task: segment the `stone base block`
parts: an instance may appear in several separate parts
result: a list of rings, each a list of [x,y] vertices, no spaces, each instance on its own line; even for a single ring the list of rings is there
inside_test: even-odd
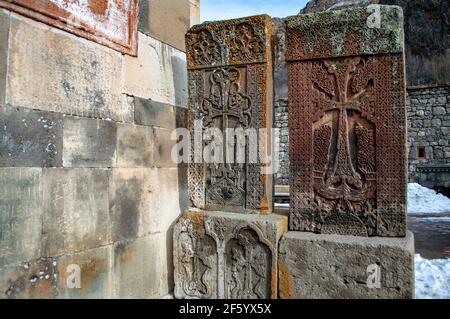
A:
[[[279,296],[283,299],[315,299],[328,298],[333,299],[366,298],[395,298],[414,298],[414,238],[412,233],[408,232],[406,238],[381,238],[377,237],[369,238],[335,235],[321,235],[299,232],[287,232],[281,240],[279,250]]]
[[[277,268],[278,244],[281,237],[287,228],[287,218],[279,215],[247,215],[223,212],[208,212],[195,209],[191,209],[184,213],[175,226],[174,235],[174,260],[175,298],[228,299],[242,299],[277,298],[278,279]]]

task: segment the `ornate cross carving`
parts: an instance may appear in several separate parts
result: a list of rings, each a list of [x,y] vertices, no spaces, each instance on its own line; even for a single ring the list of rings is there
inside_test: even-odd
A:
[[[357,156],[352,156],[351,145],[351,141],[349,133],[349,111],[361,111],[359,100],[371,90],[373,86],[373,80],[367,80],[366,83],[355,91],[352,86],[352,80],[358,70],[365,67],[364,62],[360,57],[355,58],[348,58],[343,61],[332,62],[328,61],[323,62],[326,72],[331,75],[332,85],[328,88],[315,80],[313,86],[315,90],[321,93],[324,104],[328,106],[324,110],[325,112],[337,110],[337,119],[332,119],[337,123],[337,127],[331,137],[327,161],[323,174],[323,181],[317,189],[318,193],[329,199],[338,199],[346,202],[350,200],[355,201],[365,200],[367,191],[364,173],[359,170],[356,162]],[[360,124],[356,123],[354,128],[358,128]]]

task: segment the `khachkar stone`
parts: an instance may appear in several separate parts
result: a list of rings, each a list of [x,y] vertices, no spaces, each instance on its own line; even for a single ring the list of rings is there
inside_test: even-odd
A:
[[[183,214],[174,229],[174,269],[175,287],[174,294],[176,298],[203,299],[262,299],[277,298],[278,288],[278,243],[287,226],[287,217],[276,215],[239,214],[191,209]]]
[[[412,233],[405,231],[406,171],[406,132],[402,12],[400,7],[375,5],[367,7],[289,17],[286,22],[288,49],[291,186],[290,231],[284,235],[279,247],[279,298],[412,298],[414,294],[414,239]]]
[[[400,7],[371,5],[367,7],[295,16],[287,19],[286,26],[288,51],[287,55],[289,74],[289,94],[291,187],[290,230],[308,231],[317,233],[368,236],[403,237],[406,233],[406,199],[407,167],[404,56],[403,45],[403,15]]]
[[[259,143],[246,146],[240,155],[228,145],[238,145],[235,138],[226,134],[226,129],[232,128],[246,133],[252,131],[259,136],[260,129],[272,128],[271,45],[271,18],[265,15],[232,20],[206,23],[192,27],[186,35],[189,76],[189,128],[191,132],[192,143],[191,160],[189,166],[189,192],[193,206],[203,209],[214,210],[230,210],[234,212],[253,212],[260,213],[270,212],[272,199],[272,176],[261,171],[266,165],[259,155],[259,151],[269,148],[268,138],[259,139]],[[222,163],[209,163],[202,157],[208,148],[215,149],[212,141],[198,142],[207,131],[213,129],[220,129],[223,134]],[[195,129],[200,129],[200,135]]]

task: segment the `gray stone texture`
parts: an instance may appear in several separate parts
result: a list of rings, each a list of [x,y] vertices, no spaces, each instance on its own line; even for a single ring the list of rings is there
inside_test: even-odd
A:
[[[186,127],[185,119],[187,115],[187,109],[179,107],[175,107],[169,104],[162,103],[148,99],[142,99],[138,97],[134,98],[135,118],[135,124],[144,125],[164,128],[169,129],[173,129],[182,127]]]
[[[126,98],[122,93],[122,54],[89,41],[80,39],[72,35],[49,28],[42,24],[14,15],[11,19],[9,46],[8,73],[6,96],[6,103],[16,106],[90,117],[109,118],[119,121],[132,121],[132,110],[126,102]]]
[[[448,165],[450,162],[450,146],[449,142],[450,122],[450,89],[447,85],[440,87],[428,87],[412,89],[408,90],[408,97],[407,101],[409,125],[408,131],[409,157],[409,176],[410,182],[417,182],[428,187],[450,187],[450,175]],[[424,148],[425,153],[423,158],[418,157],[418,148]],[[433,167],[440,168],[448,167],[444,170],[429,169]]]
[[[84,299],[101,298],[105,299],[114,297],[114,291],[112,271],[112,263],[113,245],[83,251],[79,253],[70,254],[59,257],[55,266],[57,274],[54,288],[57,292],[56,298],[63,299]],[[80,288],[74,288],[68,287],[68,281],[72,283],[74,273],[70,265],[78,265],[80,272]]]
[[[116,147],[117,127],[115,123],[111,121],[87,119],[67,116],[64,119],[63,167],[111,167],[115,166],[115,153]]]
[[[171,270],[172,260],[171,251],[168,244],[166,234],[159,234],[151,236],[144,237],[131,241],[119,242],[114,245],[114,255],[113,264],[115,283],[116,298],[131,298],[135,299],[150,298],[157,298],[169,294],[173,286],[173,280],[171,276]]]
[[[55,260],[50,258],[46,259],[38,259],[9,266],[0,268],[0,299],[49,299],[55,297],[56,293],[54,286],[57,276],[55,269]]]
[[[110,172],[106,169],[91,169],[78,168],[74,169],[44,169],[43,174],[43,236],[42,247],[44,256],[50,257],[93,248],[111,243],[111,221],[109,209],[109,199],[108,188]]]
[[[42,206],[42,196],[41,181],[42,169],[38,168],[0,168],[0,268],[6,265],[18,263],[25,260],[30,260],[38,258],[40,254],[42,226],[41,224]]]
[[[62,145],[63,125],[62,116],[56,113],[45,112],[9,107],[2,107],[0,110],[0,125],[1,129],[0,146],[0,167],[60,167],[62,164]]]
[[[152,167],[154,162],[153,160],[154,148],[154,137],[152,127],[123,124],[117,126],[117,143],[116,150],[117,162],[116,166],[125,168],[140,167]]]
[[[280,130],[279,153],[279,169],[276,174],[275,179],[275,185],[289,185],[289,175],[290,171],[289,164],[289,139],[288,116],[288,102],[287,98],[285,99],[280,99],[275,102],[274,109],[275,114],[274,119],[274,127]]]
[[[185,51],[185,46],[184,35],[188,30],[190,26],[191,5],[190,1],[170,0],[166,0],[164,1],[140,1],[139,6],[139,31],[149,36],[151,36],[180,50]]]
[[[278,291],[277,272],[278,241],[287,228],[287,218],[282,216],[273,214],[269,215],[240,214],[214,211],[209,212],[196,209],[190,209],[184,213],[177,223],[174,230],[174,273],[175,287],[174,294],[176,298],[199,299],[266,299],[277,298]]]
[[[5,99],[6,79],[7,75],[7,66],[9,35],[9,30],[10,20],[9,13],[6,11],[0,10],[0,107],[4,105]]]
[[[392,299],[414,298],[414,240],[413,235],[410,231],[405,238],[382,238],[378,237],[366,238],[350,236],[328,235],[321,235],[299,232],[287,232],[283,237],[280,243],[279,254],[279,294],[282,299],[344,299],[363,298]],[[372,281],[370,265],[376,265],[380,267],[380,288],[368,288],[376,281]]]

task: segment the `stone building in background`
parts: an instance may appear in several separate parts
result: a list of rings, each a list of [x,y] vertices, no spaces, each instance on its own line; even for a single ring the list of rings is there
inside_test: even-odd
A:
[[[172,245],[172,228],[183,209],[187,206],[185,170],[179,168],[171,161],[171,129],[185,125],[177,120],[185,118],[187,103],[187,79],[184,35],[190,26],[199,22],[199,0],[140,1],[140,9],[135,0],[82,2],[48,0],[48,6],[36,8],[32,1],[2,1],[0,8],[0,298],[156,298],[169,294],[173,288]]]
[[[304,14],[317,12],[378,3],[381,4],[398,5],[403,8],[405,19],[405,42],[407,85],[407,104],[409,128],[408,132],[409,152],[409,182],[418,182],[428,187],[433,187],[447,192],[450,185],[450,146],[449,142],[450,118],[450,25],[448,20],[450,16],[450,6],[447,0],[312,0],[299,13]],[[287,106],[287,87],[284,55],[285,45],[281,19],[276,19],[275,24],[279,26],[276,38],[274,75],[275,83],[275,126],[283,128],[280,157],[283,168],[278,175],[275,183],[287,185],[288,181],[287,173],[289,164],[286,145],[283,141],[288,141],[286,116]]]

